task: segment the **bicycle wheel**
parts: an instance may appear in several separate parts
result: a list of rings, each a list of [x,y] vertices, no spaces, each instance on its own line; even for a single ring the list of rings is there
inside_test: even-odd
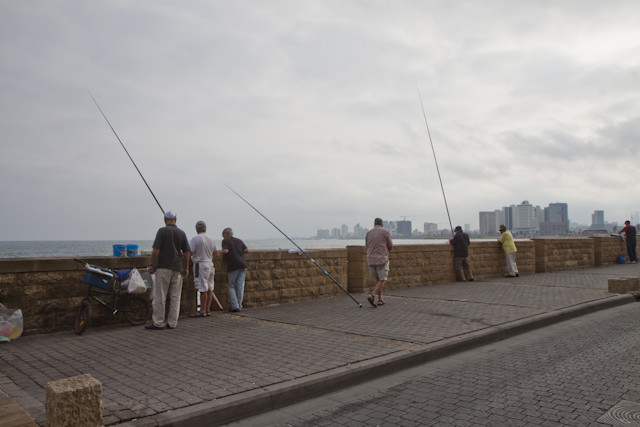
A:
[[[86,298],[81,301],[75,320],[74,330],[77,335],[81,335],[88,326],[91,317],[92,311],[90,300],[89,298]]]
[[[149,306],[146,300],[140,296],[134,295],[130,295],[126,300],[121,311],[123,312],[126,319],[130,324],[135,325],[141,325],[145,323],[148,317],[149,313]]]

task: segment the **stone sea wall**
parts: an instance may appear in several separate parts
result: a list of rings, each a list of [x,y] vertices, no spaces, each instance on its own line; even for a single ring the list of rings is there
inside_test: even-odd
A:
[[[0,259],[0,302],[9,308],[21,308],[24,316],[24,333],[29,334],[68,330],[71,334],[77,307],[89,288],[82,281],[85,272],[84,265],[69,258],[35,258],[31,259]],[[305,299],[326,297],[343,294],[342,290],[304,255],[275,251],[256,250],[246,254],[248,269],[245,288],[244,307],[254,307],[286,303]],[[615,237],[536,239],[517,242],[517,262],[520,275],[614,264],[618,256],[626,254],[624,242]],[[390,274],[385,289],[391,289],[455,282],[451,246],[444,244],[395,246],[390,257]],[[364,246],[350,246],[344,249],[310,250],[309,255],[342,286],[354,294],[367,292],[371,284],[367,269]],[[471,242],[469,259],[476,279],[502,276],[505,272],[504,254],[497,242]],[[146,268],[150,257],[94,257],[85,259],[88,263],[111,269]],[[226,311],[230,307],[226,285],[227,275],[223,264],[216,259],[215,293]],[[181,314],[192,313],[196,307],[196,294],[191,275],[182,286]],[[94,302],[91,322],[92,326],[127,323],[121,315],[114,317]]]

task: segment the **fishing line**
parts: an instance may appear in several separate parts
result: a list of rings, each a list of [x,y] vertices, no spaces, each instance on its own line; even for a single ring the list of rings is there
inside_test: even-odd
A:
[[[336,285],[360,307],[358,308],[362,308],[362,304],[357,301],[345,288],[322,267],[303,249],[294,241],[270,220],[248,201],[231,187],[224,182],[224,185],[246,203],[261,216],[268,222],[286,238],[302,253],[331,280]]]
[[[453,228],[450,215],[446,197],[440,173],[435,151],[433,142],[431,137],[429,128],[423,103],[422,97],[418,86],[417,88],[421,107],[431,147],[433,155],[439,181],[441,188],[443,197],[452,235],[454,234]]]
[[[129,158],[142,179],[147,187],[149,191],[158,205],[164,215],[165,212],[143,175],[126,148],[120,138],[111,124],[103,111],[93,96],[90,91],[87,91],[95,104],[106,121],[122,147]]]

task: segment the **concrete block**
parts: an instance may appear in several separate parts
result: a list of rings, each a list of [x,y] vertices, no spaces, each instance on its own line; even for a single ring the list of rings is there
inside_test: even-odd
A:
[[[77,376],[50,382],[45,386],[46,399],[45,403],[46,417],[46,427],[94,427],[103,426],[102,417],[101,382],[88,374]]]
[[[609,292],[616,294],[625,294],[630,291],[629,286],[630,288],[630,283],[628,278],[624,277],[615,277],[617,278],[609,279],[607,283],[609,287]]]
[[[627,292],[632,292],[640,290],[640,277],[625,277],[626,280],[627,278]]]

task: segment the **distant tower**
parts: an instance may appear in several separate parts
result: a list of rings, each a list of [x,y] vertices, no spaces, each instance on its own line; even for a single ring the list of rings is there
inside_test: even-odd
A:
[[[594,229],[605,229],[604,211],[602,210],[595,210],[593,214],[592,215],[592,223],[591,228]]]
[[[485,236],[498,234],[498,221],[496,211],[480,211],[479,214],[479,230],[481,235]]]
[[[544,208],[544,219],[540,225],[540,230],[543,235],[558,235],[569,234],[568,204],[564,203],[550,203],[548,207]]]

